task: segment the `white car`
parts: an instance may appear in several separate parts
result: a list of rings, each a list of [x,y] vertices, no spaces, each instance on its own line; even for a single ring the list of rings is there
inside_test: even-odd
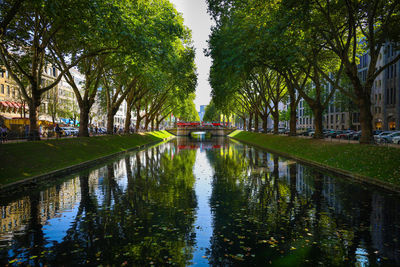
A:
[[[392,143],[397,144],[399,144],[400,146],[400,135],[396,136],[392,138]]]
[[[70,131],[69,127],[60,127],[61,131],[61,134],[65,136],[69,136],[71,135],[71,131]]]
[[[387,136],[393,133],[393,131],[385,131],[377,135],[374,135],[374,138],[377,143],[381,143],[383,139],[383,137]]]
[[[78,135],[79,131],[79,129],[72,127],[67,127],[69,130],[71,135],[76,136]]]

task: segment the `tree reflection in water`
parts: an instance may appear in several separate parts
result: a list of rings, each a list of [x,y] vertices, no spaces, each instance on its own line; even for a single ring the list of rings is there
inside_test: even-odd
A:
[[[258,151],[246,145],[235,144],[223,153],[207,152],[209,160],[215,171],[210,202],[213,213],[213,234],[208,252],[210,264],[214,266],[228,266],[247,265],[262,266],[266,265],[285,266],[330,266],[400,264],[400,253],[398,240],[393,236],[399,236],[399,205],[385,209],[376,205],[372,198],[378,191],[372,191],[358,184],[350,184],[347,180],[333,179],[326,175],[290,161],[284,160],[275,155]],[[391,221],[374,215],[377,211],[390,216]],[[385,200],[389,203],[399,203],[397,198],[386,196]],[[372,228],[378,224],[381,235],[377,236]],[[398,234],[388,237],[387,226]],[[379,195],[386,193],[380,191]]]
[[[14,264],[31,265],[71,266],[82,265],[161,266],[172,264],[183,266],[191,264],[194,254],[203,259],[195,261],[217,266],[236,266],[240,265],[259,266],[269,265],[282,266],[309,266],[400,265],[400,203],[398,195],[326,175],[316,170],[269,153],[256,150],[252,147],[223,139],[204,140],[200,143],[184,138],[179,138],[166,143],[140,152],[128,154],[109,162],[102,167],[84,171],[53,185],[44,186],[21,197],[17,196],[1,197],[0,202],[0,265]],[[197,153],[204,153],[201,158],[211,164],[197,165],[210,168],[207,172],[194,168]],[[210,220],[200,224],[211,226],[212,230],[195,229],[196,220]],[[196,242],[200,239],[206,247],[210,237],[210,242],[205,255]],[[196,193],[207,192],[208,188],[212,191],[206,197],[202,196],[197,204]],[[210,184],[198,179],[195,186],[195,177],[210,177],[213,172]],[[212,211],[201,218],[198,206]],[[194,192],[199,188],[204,191]]]
[[[6,248],[11,252],[9,258],[3,252],[0,262],[3,266],[8,263],[38,264],[58,266],[93,265],[131,265],[144,266],[153,264],[158,266],[173,263],[180,266],[188,265],[192,257],[192,253],[195,240],[193,225],[196,205],[196,197],[193,188],[195,180],[192,170],[195,160],[196,150],[188,150],[172,156],[175,145],[171,144],[143,151],[126,157],[116,162],[108,163],[106,167],[92,172],[97,176],[95,181],[88,172],[79,175],[80,193],[80,200],[76,216],[68,228],[61,242],[49,242],[44,239],[41,220],[45,214],[39,210],[40,206],[37,193],[30,196],[31,206],[30,219],[26,225],[28,228],[24,235],[14,237],[12,247]]]

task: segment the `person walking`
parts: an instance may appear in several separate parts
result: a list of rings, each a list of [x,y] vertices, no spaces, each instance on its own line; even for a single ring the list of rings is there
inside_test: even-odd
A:
[[[8,131],[7,127],[3,124],[1,128],[1,139],[2,143],[5,143],[7,140]]]
[[[56,124],[55,130],[56,134],[56,139],[59,139],[61,136],[61,127],[60,129],[59,124]]]

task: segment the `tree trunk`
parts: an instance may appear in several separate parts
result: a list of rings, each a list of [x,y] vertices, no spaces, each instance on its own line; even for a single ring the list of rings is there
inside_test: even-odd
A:
[[[146,116],[145,125],[145,131],[147,132],[148,131],[148,127],[150,123],[150,121]]]
[[[33,96],[32,95],[32,100],[28,102],[29,108],[29,117],[30,123],[28,140],[31,141],[40,140],[40,137],[38,129],[37,121],[37,117],[40,100],[40,98],[38,99]]]
[[[248,131],[252,131],[252,125],[253,113],[250,113],[249,116],[248,127]]]
[[[292,136],[296,136],[297,116],[296,102],[296,98],[295,93],[293,90],[289,90],[290,96],[290,123],[289,121],[290,130],[289,135]]]
[[[315,139],[323,139],[323,131],[322,133],[323,127],[323,123],[322,108],[321,106],[317,106],[316,108],[315,106],[311,109],[313,110],[314,120],[315,131],[314,136]]]
[[[255,124],[254,122],[255,126],[254,124],[255,132],[259,132],[258,128],[260,127],[258,127],[259,123],[259,116],[258,112],[255,112]]]
[[[267,133],[268,129],[268,116],[262,116],[263,125],[263,129],[264,133]]]
[[[114,112],[110,111],[108,112],[107,113],[107,134],[113,134],[114,124]]]
[[[154,131],[154,119],[152,119],[151,122],[151,131]]]
[[[272,114],[274,122],[274,127],[273,132],[276,136],[279,132],[279,112],[280,111],[276,110],[272,112]]]
[[[162,123],[162,120],[158,121],[160,120],[157,120],[156,125],[156,130],[158,131],[161,129],[159,128],[161,121]]]
[[[89,121],[89,113],[90,109],[89,105],[86,101],[80,105],[80,124],[78,136],[81,137],[89,137],[88,127]]]
[[[135,128],[135,129],[136,134],[139,130],[140,128],[140,123],[142,119],[140,116],[137,116]]]
[[[360,98],[359,102],[360,114],[361,135],[360,142],[362,144],[369,144],[373,143],[373,128],[372,123],[373,117],[371,111],[371,101],[369,96],[365,96],[361,98]]]
[[[243,130],[246,130],[246,117],[244,117],[243,120]]]
[[[127,109],[126,113],[126,117],[124,131],[125,134],[129,134],[130,133],[131,121],[131,110],[128,108]],[[127,105],[127,107],[128,107],[130,106]]]

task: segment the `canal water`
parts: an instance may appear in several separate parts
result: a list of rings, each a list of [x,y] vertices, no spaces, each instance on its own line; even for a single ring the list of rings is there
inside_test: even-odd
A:
[[[198,140],[191,138],[178,138],[139,152],[132,152],[95,167],[17,194],[0,197],[0,265],[75,266],[79,265],[94,266],[163,266],[167,265],[228,266],[377,266],[400,265],[400,198],[397,194],[349,181],[278,156],[226,138],[218,138]]]

